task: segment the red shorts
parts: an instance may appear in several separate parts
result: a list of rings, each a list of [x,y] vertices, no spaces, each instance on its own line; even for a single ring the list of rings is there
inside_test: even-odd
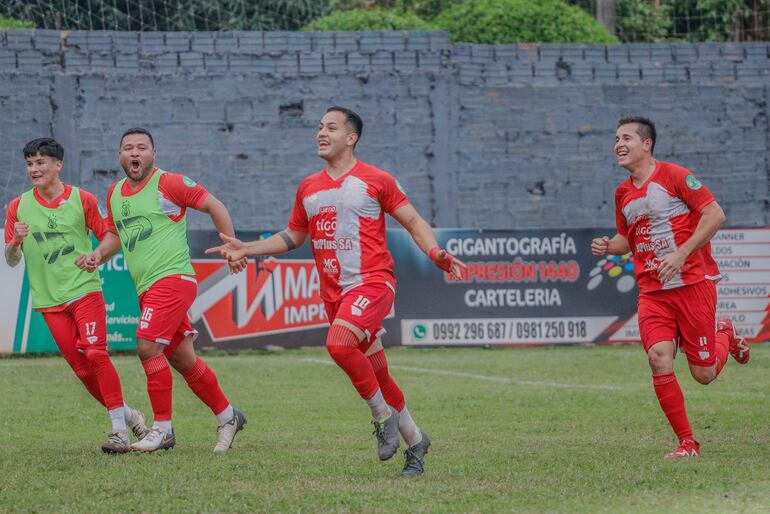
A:
[[[197,336],[198,332],[192,328],[187,312],[195,300],[197,293],[197,283],[194,278],[186,275],[173,275],[161,279],[153,283],[151,287],[139,296],[139,302],[141,314],[136,338],[163,344],[168,346],[167,351],[172,353],[186,336]]]
[[[382,322],[390,313],[392,309],[395,295],[393,288],[390,284],[382,283],[371,283],[356,287],[339,298],[337,302],[324,302],[330,324],[338,318],[352,324],[361,330],[370,344],[385,333]]]
[[[41,312],[57,345],[62,353],[65,354],[73,347],[82,353],[88,346],[107,350],[107,334],[105,301],[101,291],[97,291],[88,294],[64,306],[61,310]]]
[[[655,344],[662,341],[676,341],[686,354],[688,362],[694,366],[710,367],[714,365],[716,357],[715,346],[715,318],[717,295],[715,281],[705,280],[697,283],[669,290],[665,290],[639,295],[638,311],[640,334],[646,352]]]

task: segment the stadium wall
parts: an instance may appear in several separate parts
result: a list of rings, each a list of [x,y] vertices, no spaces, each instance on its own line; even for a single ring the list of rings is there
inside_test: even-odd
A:
[[[512,45],[503,46],[450,44],[446,33],[174,33],[74,32],[13,30],[0,32],[0,156],[4,164],[0,189],[4,204],[27,187],[20,147],[31,138],[53,135],[66,146],[64,180],[79,184],[103,198],[110,184],[123,176],[117,162],[118,137],[127,128],[141,124],[155,134],[161,168],[188,173],[229,205],[238,229],[285,226],[299,179],[321,167],[314,150],[314,128],[328,105],[341,104],[360,111],[366,124],[358,156],[395,174],[418,209],[437,226],[492,228],[588,228],[613,226],[614,186],[626,176],[611,156],[616,119],[627,112],[648,115],[658,124],[657,158],[675,161],[700,172],[727,211],[730,226],[755,227],[768,225],[770,58],[768,44]],[[192,216],[192,228],[209,228],[208,219]]]

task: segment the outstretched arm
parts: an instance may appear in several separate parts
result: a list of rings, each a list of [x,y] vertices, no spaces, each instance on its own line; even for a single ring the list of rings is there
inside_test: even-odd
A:
[[[219,246],[210,248],[205,251],[206,254],[218,253],[230,262],[250,257],[274,255],[285,253],[301,246],[307,237],[307,233],[295,231],[288,228],[263,240],[244,242],[223,233],[219,233],[224,244]]]
[[[197,210],[209,214],[218,232],[234,239],[235,233],[232,221],[228,211],[222,202],[217,199],[214,195],[209,193],[201,204]],[[245,258],[234,260],[227,260],[232,273],[237,273],[246,268],[246,262]]]
[[[392,215],[410,234],[417,245],[438,267],[447,272],[456,279],[462,278],[462,269],[466,267],[464,263],[449,254],[444,250],[439,247],[432,228],[419,214],[411,204],[407,204],[394,210]]]

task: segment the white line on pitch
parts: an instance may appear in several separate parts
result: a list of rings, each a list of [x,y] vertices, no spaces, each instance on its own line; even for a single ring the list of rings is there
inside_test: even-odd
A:
[[[499,383],[509,383],[513,384],[531,386],[552,387],[566,389],[593,389],[613,391],[627,391],[630,390],[622,387],[601,384],[597,385],[590,385],[537,381],[522,380],[508,377],[502,377],[438,369],[396,365],[389,364],[389,368],[401,370],[471,379]],[[336,365],[333,361],[325,359],[309,358],[301,358],[299,361],[327,365]]]

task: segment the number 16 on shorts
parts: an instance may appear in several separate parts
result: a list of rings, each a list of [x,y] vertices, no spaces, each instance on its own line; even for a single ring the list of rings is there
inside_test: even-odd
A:
[[[150,307],[145,307],[142,312],[140,319],[140,329],[147,329],[152,318],[154,308]]]

